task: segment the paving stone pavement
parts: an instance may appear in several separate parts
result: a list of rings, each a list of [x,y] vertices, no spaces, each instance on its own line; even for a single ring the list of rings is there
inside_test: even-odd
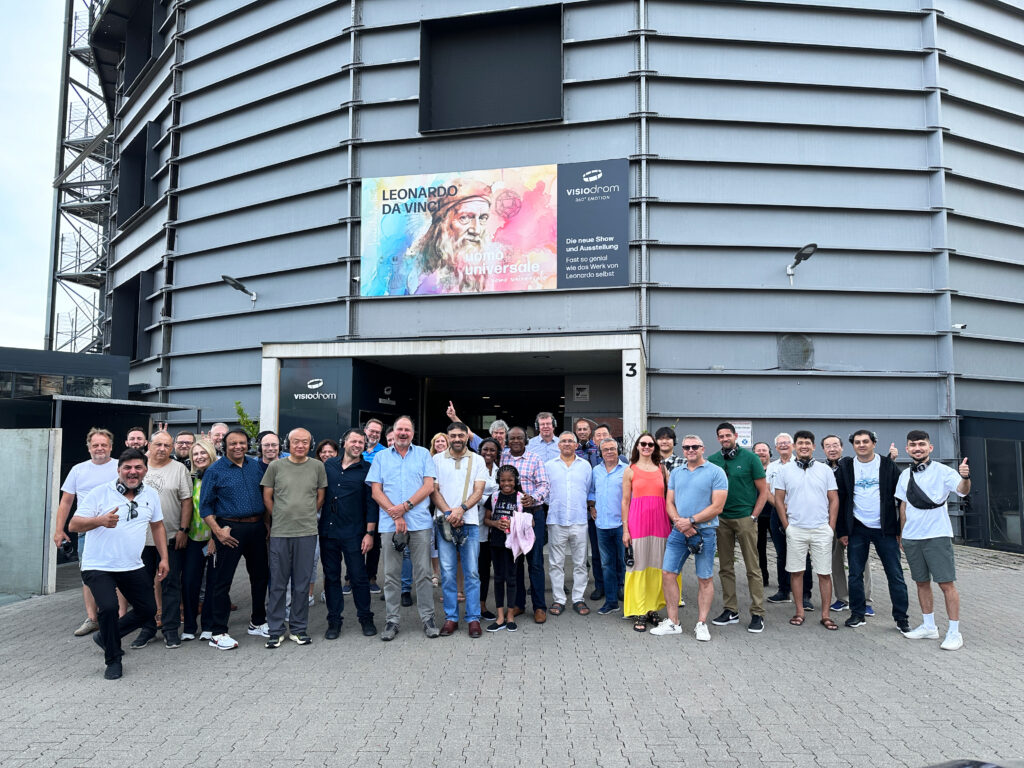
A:
[[[274,766],[607,766],[923,766],[957,757],[1024,758],[1024,557],[957,546],[965,648],[955,653],[940,651],[937,641],[907,641],[893,627],[880,564],[875,560],[877,616],[861,629],[826,632],[814,619],[798,629],[787,624],[793,605],[768,605],[767,629],[761,636],[745,632],[745,623],[712,629],[712,643],[697,643],[692,636],[696,599],[692,565],[684,568],[683,636],[660,637],[637,633],[618,615],[580,617],[570,611],[542,626],[524,620],[518,633],[501,632],[471,641],[463,624],[457,637],[426,640],[413,607],[402,609],[401,634],[391,643],[361,636],[356,622],[346,623],[340,640],[324,641],[325,609],[320,601],[311,611],[312,646],[288,644],[271,651],[245,632],[249,606],[242,602],[230,625],[241,648],[223,653],[196,641],[168,651],[160,642],[126,654],[124,679],[105,682],[101,654],[90,639],[71,636],[83,617],[78,589],[0,607],[4,635],[0,650],[0,766],[195,766],[199,768]],[[248,593],[242,568],[232,591],[237,600]],[[940,632],[947,626],[936,588]],[[921,618],[911,591],[911,622]],[[745,585],[740,585],[741,614],[747,604]],[[374,600],[379,628],[384,604]],[[717,593],[712,616],[722,609]]]

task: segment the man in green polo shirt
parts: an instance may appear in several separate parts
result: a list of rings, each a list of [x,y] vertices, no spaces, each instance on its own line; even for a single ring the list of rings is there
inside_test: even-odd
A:
[[[764,628],[763,587],[757,552],[757,519],[769,497],[769,492],[762,463],[754,453],[738,445],[735,427],[728,421],[718,425],[716,431],[721,450],[707,459],[724,470],[728,479],[728,494],[724,509],[719,518],[717,537],[724,610],[712,623],[719,626],[738,623],[739,619],[735,571],[735,546],[738,540],[744,562],[751,599],[751,617],[748,632],[761,633]]]

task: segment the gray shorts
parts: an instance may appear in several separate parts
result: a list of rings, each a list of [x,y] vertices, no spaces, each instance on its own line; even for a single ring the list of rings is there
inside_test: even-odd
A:
[[[933,581],[939,583],[955,582],[956,578],[953,546],[951,537],[937,537],[927,539],[902,541],[904,551],[910,570],[912,580],[916,582],[928,582]]]

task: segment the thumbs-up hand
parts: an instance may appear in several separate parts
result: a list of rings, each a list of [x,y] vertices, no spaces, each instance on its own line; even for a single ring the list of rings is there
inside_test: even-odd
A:
[[[894,460],[898,457],[899,453],[897,448],[894,442],[892,442],[889,449],[889,455],[888,453],[890,459]]]
[[[958,468],[959,474],[964,478],[970,478],[970,469],[968,465],[968,458],[964,457]]]

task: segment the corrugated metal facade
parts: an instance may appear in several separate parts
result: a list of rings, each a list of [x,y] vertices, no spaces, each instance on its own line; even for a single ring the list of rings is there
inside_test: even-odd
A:
[[[721,417],[752,418],[758,438],[805,426],[820,431],[870,423],[886,443],[918,425],[931,429],[941,456],[954,456],[955,409],[1020,410],[1024,399],[1024,254],[1024,6],[1015,2],[887,0],[832,2],[622,1],[564,2],[564,119],[561,123],[425,135],[418,133],[419,20],[510,8],[499,0],[267,1],[169,1],[165,50],[144,88],[120,105],[119,144],[147,120],[158,120],[168,138],[162,148],[161,202],[114,238],[113,288],[143,269],[154,272],[147,341],[131,376],[153,399],[200,402],[209,418],[231,420],[236,399],[258,410],[261,343],[282,341],[522,333],[514,318],[529,316],[532,333],[641,332],[648,352],[650,426],[677,422],[707,433]],[[462,169],[504,167],[631,156],[632,286],[595,292],[376,299],[358,298],[359,178]],[[810,371],[780,368],[780,334],[804,334],[814,346]],[[784,270],[798,246],[814,241],[820,249],[789,284]],[[501,328],[467,328],[464,319],[486,307],[504,319]],[[221,282],[225,273],[258,292],[257,307]]]

